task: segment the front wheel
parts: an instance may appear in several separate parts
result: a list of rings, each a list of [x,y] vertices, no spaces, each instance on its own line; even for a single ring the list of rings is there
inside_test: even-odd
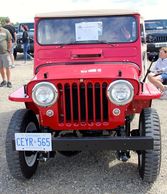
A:
[[[139,123],[139,130],[140,136],[151,136],[153,139],[153,150],[148,150],[142,151],[138,153],[138,161],[139,173],[141,177],[144,181],[149,182],[151,183],[155,181],[158,175],[160,170],[161,160],[161,139],[160,124],[158,115],[156,111],[157,110],[155,110],[151,108],[144,108],[140,116]]]
[[[16,133],[20,133],[37,132],[39,131],[39,127],[37,119],[35,114],[30,110],[24,109],[20,109],[22,110],[17,110],[12,117],[9,126],[7,130],[6,141],[6,158],[7,162],[11,175],[15,178],[20,180],[27,179],[31,178],[35,172],[37,168],[38,164],[38,159],[37,161],[38,156],[38,152],[32,151],[18,151],[14,150],[13,146],[13,142],[15,134]]]

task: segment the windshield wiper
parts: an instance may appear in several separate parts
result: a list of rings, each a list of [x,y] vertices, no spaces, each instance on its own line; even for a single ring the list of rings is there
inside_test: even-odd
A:
[[[87,42],[85,41],[73,41],[68,43],[60,44],[59,47],[61,48],[67,45],[81,44],[106,44],[110,45],[115,44],[113,42],[109,42],[104,40],[99,40],[101,41],[90,41],[92,42],[88,41]]]
[[[103,40],[99,40],[101,41],[97,41],[93,43],[102,44],[107,44],[111,45],[115,43]]]
[[[59,45],[60,48],[61,48],[67,45],[75,45],[75,44],[80,44],[81,42],[78,41],[72,41],[72,42],[64,43]],[[82,43],[84,43],[82,42]]]

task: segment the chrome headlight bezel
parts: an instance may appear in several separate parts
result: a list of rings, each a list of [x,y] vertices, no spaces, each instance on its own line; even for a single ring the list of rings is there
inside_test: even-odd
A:
[[[32,98],[35,104],[36,104],[42,107],[46,107],[51,106],[57,101],[58,97],[58,91],[56,87],[55,88],[54,84],[47,82],[41,82],[37,84],[33,87],[32,92]],[[38,90],[42,89],[42,86],[44,90],[45,89],[49,90],[47,89],[51,90],[47,92],[52,92],[52,98],[53,99],[49,100],[49,102],[44,102],[46,103],[39,101],[39,99],[37,97],[37,92],[41,92]]]
[[[107,95],[109,99],[113,104],[120,105],[125,105],[129,103],[131,100],[132,102],[132,100],[134,96],[134,88],[130,82],[125,80],[117,80],[113,82],[108,86],[107,91]],[[115,87],[120,87],[125,90],[126,89],[130,90],[126,92],[128,92],[129,93],[127,98],[123,100],[116,99],[113,95],[112,92],[113,94],[115,88],[115,90],[119,90]],[[115,93],[114,95],[116,96]],[[118,94],[117,95],[118,97]]]

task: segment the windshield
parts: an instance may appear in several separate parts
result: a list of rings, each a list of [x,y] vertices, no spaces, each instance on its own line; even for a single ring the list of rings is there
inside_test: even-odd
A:
[[[167,29],[167,20],[146,20],[145,23],[145,29],[148,30],[156,30],[163,29]]]
[[[132,16],[105,16],[101,17],[93,17],[71,18],[55,18],[53,19],[49,18],[45,19],[41,19],[38,24],[37,35],[37,39],[40,44],[45,45],[68,44],[76,44],[80,43],[84,44],[95,43],[117,43],[132,42],[137,39],[137,27],[135,18]]]

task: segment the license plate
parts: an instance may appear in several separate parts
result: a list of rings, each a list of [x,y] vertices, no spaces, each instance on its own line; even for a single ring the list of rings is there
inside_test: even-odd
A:
[[[167,43],[165,42],[161,42],[163,43],[157,43],[156,42],[155,47],[167,47]]]
[[[51,137],[51,133],[15,133],[15,146],[17,151],[52,151],[52,144]]]

